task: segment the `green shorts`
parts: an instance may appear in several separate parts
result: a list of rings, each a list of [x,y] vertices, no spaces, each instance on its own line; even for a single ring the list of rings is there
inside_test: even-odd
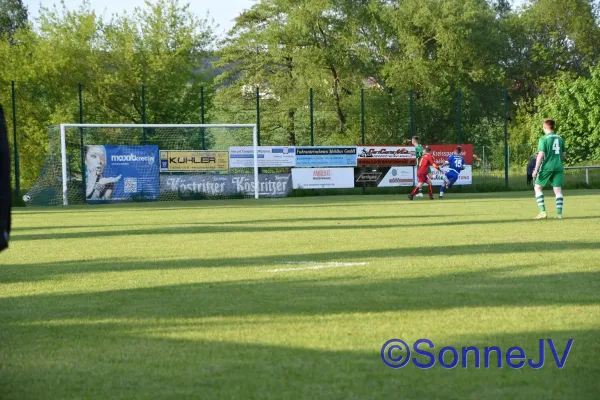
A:
[[[562,187],[564,182],[564,175],[563,171],[539,171],[535,181],[536,184],[544,187],[548,185],[549,182],[552,187]]]

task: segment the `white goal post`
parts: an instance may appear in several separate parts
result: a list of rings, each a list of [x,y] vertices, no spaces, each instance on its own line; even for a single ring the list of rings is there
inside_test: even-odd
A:
[[[257,124],[88,124],[66,123],[60,125],[60,138],[62,169],[62,179],[63,205],[68,206],[68,185],[67,156],[67,151],[66,128],[138,128],[142,129],[149,128],[228,128],[234,129],[239,128],[252,128],[253,132],[254,193],[254,198],[259,199],[259,184],[258,161],[258,147]]]

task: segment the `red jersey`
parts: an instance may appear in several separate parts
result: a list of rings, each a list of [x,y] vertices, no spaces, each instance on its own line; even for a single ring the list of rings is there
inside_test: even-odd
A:
[[[437,169],[438,167],[434,160],[433,156],[429,153],[428,154],[424,154],[420,161],[417,172],[418,175],[427,175],[429,171],[429,166],[433,166]]]

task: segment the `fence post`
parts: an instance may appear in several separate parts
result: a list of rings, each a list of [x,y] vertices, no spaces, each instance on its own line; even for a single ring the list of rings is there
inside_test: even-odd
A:
[[[205,124],[205,111],[204,92],[204,88],[205,87],[201,86],[200,91],[201,111],[201,124]],[[205,129],[204,127],[200,129],[201,135],[201,140],[202,150],[206,150],[205,135]]]
[[[484,173],[486,172],[486,167],[485,169],[486,164],[485,151],[485,146],[483,146],[482,153],[482,161]]]
[[[410,138],[411,140],[413,136],[414,138],[414,128],[413,103],[414,105],[413,89],[410,89],[409,94],[409,120],[410,134]]]
[[[393,120],[392,125],[392,135],[395,141],[399,140],[398,139],[398,134],[397,136],[398,131],[397,126],[397,119],[395,113],[395,106],[393,96],[393,88],[389,88],[388,91],[388,97],[387,102],[388,100],[387,108],[392,111],[387,113],[389,114],[387,115],[391,115]]]
[[[17,135],[16,103],[15,81],[11,81],[11,91],[12,109],[13,131],[14,162],[15,184],[15,190],[16,194],[20,196],[20,165],[18,148]]]
[[[364,88],[361,88],[360,94],[361,98],[360,97],[361,103],[361,142],[364,146],[365,142],[365,122],[364,101]]]
[[[509,167],[508,143],[507,120],[508,95],[508,89],[504,89],[504,152],[505,158],[504,156],[505,172],[505,186],[508,187]]]
[[[462,96],[462,90],[458,89],[458,139],[458,143],[462,145],[462,135],[461,116]]]
[[[142,110],[142,116],[141,114],[142,120],[142,124],[146,124],[146,105],[145,90],[145,86],[146,85],[142,84],[141,89]],[[145,126],[142,130],[143,138],[143,143],[145,146],[146,142],[146,129]]]
[[[257,137],[257,145],[260,146],[260,90],[258,86],[256,88],[256,117]]]
[[[86,173],[85,162],[84,145],[83,130],[80,126],[79,130],[80,138],[80,151],[81,173],[81,185],[82,195],[85,202],[86,196]],[[79,123],[82,124],[84,123],[83,114],[83,98],[82,85],[80,82],[78,85],[79,111]]]
[[[314,147],[314,116],[313,111],[314,113],[313,104],[313,88],[310,88],[309,95],[309,105],[310,125],[310,145]]]
[[[361,144],[364,145],[365,143],[365,119],[364,121],[365,116],[364,107],[364,88],[361,88],[360,94],[361,108]],[[362,191],[363,195],[366,194],[366,183],[363,183],[362,187]]]

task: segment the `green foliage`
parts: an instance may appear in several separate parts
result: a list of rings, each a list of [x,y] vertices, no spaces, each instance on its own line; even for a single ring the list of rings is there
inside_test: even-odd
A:
[[[220,65],[228,65],[230,69],[217,80],[223,86],[217,94],[216,104],[232,104],[231,109],[219,109],[217,119],[235,118],[237,108],[256,102],[255,88],[258,87],[264,110],[261,114],[261,131],[267,142],[280,139],[289,144],[296,144],[298,129],[303,130],[299,142],[308,143],[306,125],[308,121],[309,89],[315,87],[314,106],[321,114],[316,117],[320,144],[342,141],[356,141],[360,126],[358,118],[353,118],[357,113],[359,105],[356,101],[364,78],[368,77],[370,57],[360,45],[356,45],[355,36],[359,30],[362,7],[351,2],[331,0],[327,1],[313,0],[300,3],[282,0],[266,0],[258,3],[238,17],[220,55]]]
[[[28,11],[26,6],[24,6],[22,0],[0,0],[0,37],[6,37],[8,41],[12,43],[14,39],[13,36],[17,30],[24,28],[28,22]]]
[[[241,15],[225,43],[219,65],[229,65],[230,69],[218,79],[223,86],[217,95],[217,112],[220,118],[239,118],[238,109],[245,103],[248,109],[255,103],[254,87],[259,87],[264,108],[261,112],[261,130],[268,139],[288,137],[287,143],[294,143],[300,119],[301,126],[306,124],[310,87],[314,88],[315,131],[317,144],[358,143],[361,136],[360,89],[365,89],[365,135],[368,142],[393,143],[404,142],[409,135],[409,89],[415,89],[415,132],[431,142],[454,142],[458,140],[457,89],[462,87],[468,111],[462,123],[474,134],[466,140],[479,139],[482,134],[477,121],[484,119],[498,123],[502,116],[501,112],[503,73],[500,63],[506,38],[491,6],[481,1],[406,1],[397,6],[385,1],[373,1],[367,5],[344,1],[314,1],[301,3],[271,0],[260,2]],[[487,135],[480,144],[489,143],[497,139],[497,135]],[[496,88],[491,102],[485,97]],[[255,115],[245,115],[248,123]],[[218,108],[221,103],[231,108]]]
[[[514,91],[521,98],[527,101],[529,107],[538,94],[542,83],[559,75],[563,72],[587,75],[591,66],[596,65],[600,59],[600,32],[599,21],[592,0],[534,0],[520,13],[513,13],[506,21],[506,28],[510,35],[509,50],[506,66],[508,75],[515,84]]]
[[[501,118],[502,93],[496,89],[503,86],[503,70],[500,65],[503,55],[503,46],[506,39],[491,7],[486,2],[454,0],[450,1],[432,0],[423,1],[411,0],[402,3],[397,7],[391,4],[383,6],[382,12],[389,16],[386,43],[381,52],[386,61],[381,70],[387,85],[402,90],[415,89],[415,117],[416,133],[432,143],[454,142],[458,139],[457,90],[462,87],[464,104],[463,124],[475,126],[482,118]],[[490,99],[497,99],[491,109],[482,101],[486,96]],[[497,93],[489,93],[493,88]],[[470,142],[474,136],[468,136]]]
[[[146,123],[175,123],[198,122],[200,118],[200,89],[203,85],[209,92],[213,77],[208,66],[214,40],[213,27],[209,21],[195,17],[187,4],[183,5],[177,0],[147,1],[144,8],[136,9],[132,14],[116,15],[106,22],[92,11],[89,2],[84,2],[77,10],[68,10],[64,4],[60,7],[42,8],[35,32],[24,27],[15,31],[12,41],[0,40],[0,57],[5,63],[0,72],[0,86],[9,87],[11,81],[16,81],[17,120],[22,186],[30,186],[38,176],[44,160],[47,147],[47,126],[65,122],[79,122],[78,83],[83,84],[83,122],[108,123],[142,123],[145,110]],[[0,103],[10,105],[10,91],[0,91]],[[142,83],[146,86],[146,110],[142,109]],[[9,132],[13,121],[9,120]]]
[[[63,6],[44,8],[32,31],[26,21],[26,10],[18,0],[0,2],[0,39],[0,57],[5,65],[0,71],[0,86],[8,88],[12,80],[17,81],[17,122],[23,186],[28,187],[38,176],[47,147],[46,126],[68,121],[79,122],[78,83],[83,84],[83,118],[84,122],[140,123],[177,123],[200,121],[200,87],[204,87],[206,123],[252,123],[260,113],[261,144],[287,144],[306,145],[310,143],[311,87],[315,145],[354,144],[361,142],[363,123],[366,143],[405,143],[412,132],[428,143],[456,143],[459,139],[495,153],[490,166],[503,169],[504,96],[501,88],[509,87],[508,108],[511,165],[524,163],[533,152],[541,118],[552,114],[564,128],[571,162],[598,158],[596,124],[596,76],[591,72],[600,62],[600,6],[592,0],[532,0],[518,10],[511,10],[508,0],[376,0],[359,2],[346,0],[260,0],[238,16],[235,25],[218,47],[211,21],[194,16],[189,5],[177,0],[152,0],[130,14],[115,15],[107,20],[96,15],[86,1],[75,11]],[[0,103],[10,105],[10,91],[0,91]],[[152,130],[146,132],[150,142],[156,139]],[[409,93],[413,92],[412,115]]]
[[[524,129],[529,128],[530,135],[529,139],[532,143],[536,142],[541,132],[542,118],[554,118],[557,122],[557,133],[564,137],[567,150],[568,163],[579,163],[583,161],[600,161],[600,108],[598,104],[598,98],[600,98],[600,65],[591,70],[591,77],[579,77],[569,74],[564,74],[546,91],[536,99],[537,113],[524,121]]]

